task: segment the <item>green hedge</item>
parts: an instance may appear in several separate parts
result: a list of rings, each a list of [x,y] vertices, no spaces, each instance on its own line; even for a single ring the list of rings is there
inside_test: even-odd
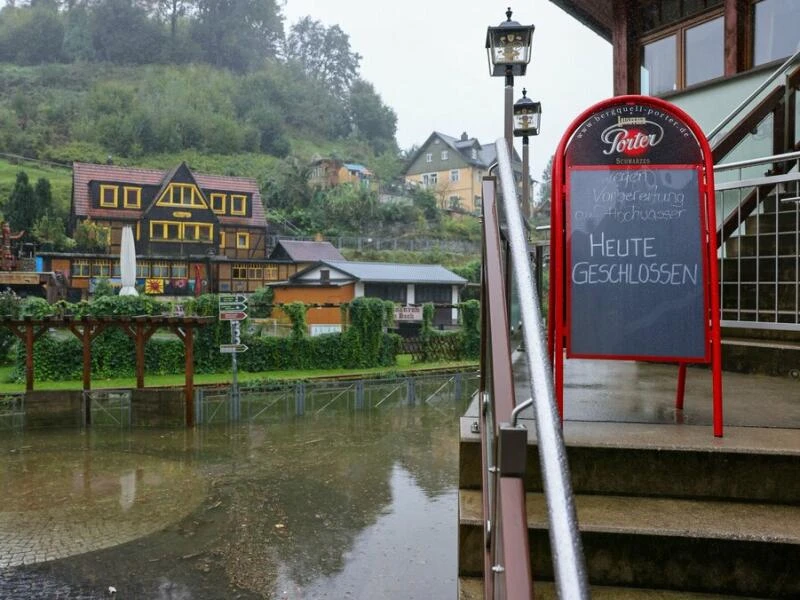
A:
[[[385,366],[394,365],[400,348],[400,336],[385,332],[387,308],[385,302],[373,299],[358,299],[349,305],[351,326],[346,332],[312,337],[294,335],[287,338],[257,337],[242,335],[242,342],[248,346],[248,351],[239,355],[239,368],[243,371],[255,372],[292,369],[331,369]],[[75,336],[63,330],[42,335],[34,344],[34,375],[36,380],[73,380],[82,378],[82,344]],[[91,344],[92,377],[99,379],[135,376],[135,343],[120,329],[111,327],[96,337]],[[219,345],[230,342],[230,324],[216,320],[196,330],[194,349],[195,373],[218,373],[230,370],[230,355],[219,353]],[[176,374],[184,372],[185,358],[183,344],[178,338],[157,335],[147,342],[145,349],[145,373],[150,374]],[[146,298],[135,299],[108,296],[86,304],[63,307],[67,314],[94,316],[162,313],[167,308]],[[185,314],[216,317],[218,310],[217,296],[206,295],[186,303]],[[14,377],[18,382],[24,379],[26,358],[24,345],[16,344]],[[242,324],[242,331],[247,329],[246,322]]]

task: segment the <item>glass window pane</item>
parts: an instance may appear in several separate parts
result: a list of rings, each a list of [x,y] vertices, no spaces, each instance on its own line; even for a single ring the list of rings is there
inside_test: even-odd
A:
[[[677,89],[677,76],[676,51],[677,43],[676,36],[672,35],[643,46],[641,92],[645,94],[656,95],[672,91]]]
[[[724,31],[723,16],[690,28],[686,32],[686,86],[723,76],[724,72]]]
[[[798,41],[797,32],[800,27],[800,3],[795,0],[763,0],[755,5],[755,18],[753,59],[756,66],[781,58],[786,58],[793,54],[798,48]]]

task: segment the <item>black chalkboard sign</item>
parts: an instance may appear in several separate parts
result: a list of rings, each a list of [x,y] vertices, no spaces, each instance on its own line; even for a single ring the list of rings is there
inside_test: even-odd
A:
[[[568,332],[568,354],[574,357],[675,359],[700,361],[707,360],[707,313],[705,290],[703,216],[699,166],[575,166],[568,167],[566,212],[567,226],[567,307],[570,325]]]

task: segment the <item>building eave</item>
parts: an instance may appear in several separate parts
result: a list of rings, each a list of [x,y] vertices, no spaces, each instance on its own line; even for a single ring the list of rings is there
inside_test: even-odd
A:
[[[566,12],[571,16],[589,28],[601,37],[610,42],[612,41],[613,19],[613,0],[549,0],[554,4]]]

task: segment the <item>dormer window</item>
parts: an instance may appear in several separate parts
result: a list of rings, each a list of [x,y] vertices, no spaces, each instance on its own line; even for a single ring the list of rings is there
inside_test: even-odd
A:
[[[246,196],[241,194],[230,194],[230,214],[233,215],[246,216]]]
[[[100,194],[99,203],[101,208],[118,208],[118,194],[119,188],[115,185],[100,184]]]
[[[214,213],[221,214],[225,214],[226,202],[226,194],[222,193],[211,193],[210,198],[211,208]]]
[[[473,148],[471,150],[471,157],[473,160],[477,160],[478,156],[478,154],[477,149]]]
[[[123,189],[123,207],[127,209],[141,209],[141,187],[125,186]]]

